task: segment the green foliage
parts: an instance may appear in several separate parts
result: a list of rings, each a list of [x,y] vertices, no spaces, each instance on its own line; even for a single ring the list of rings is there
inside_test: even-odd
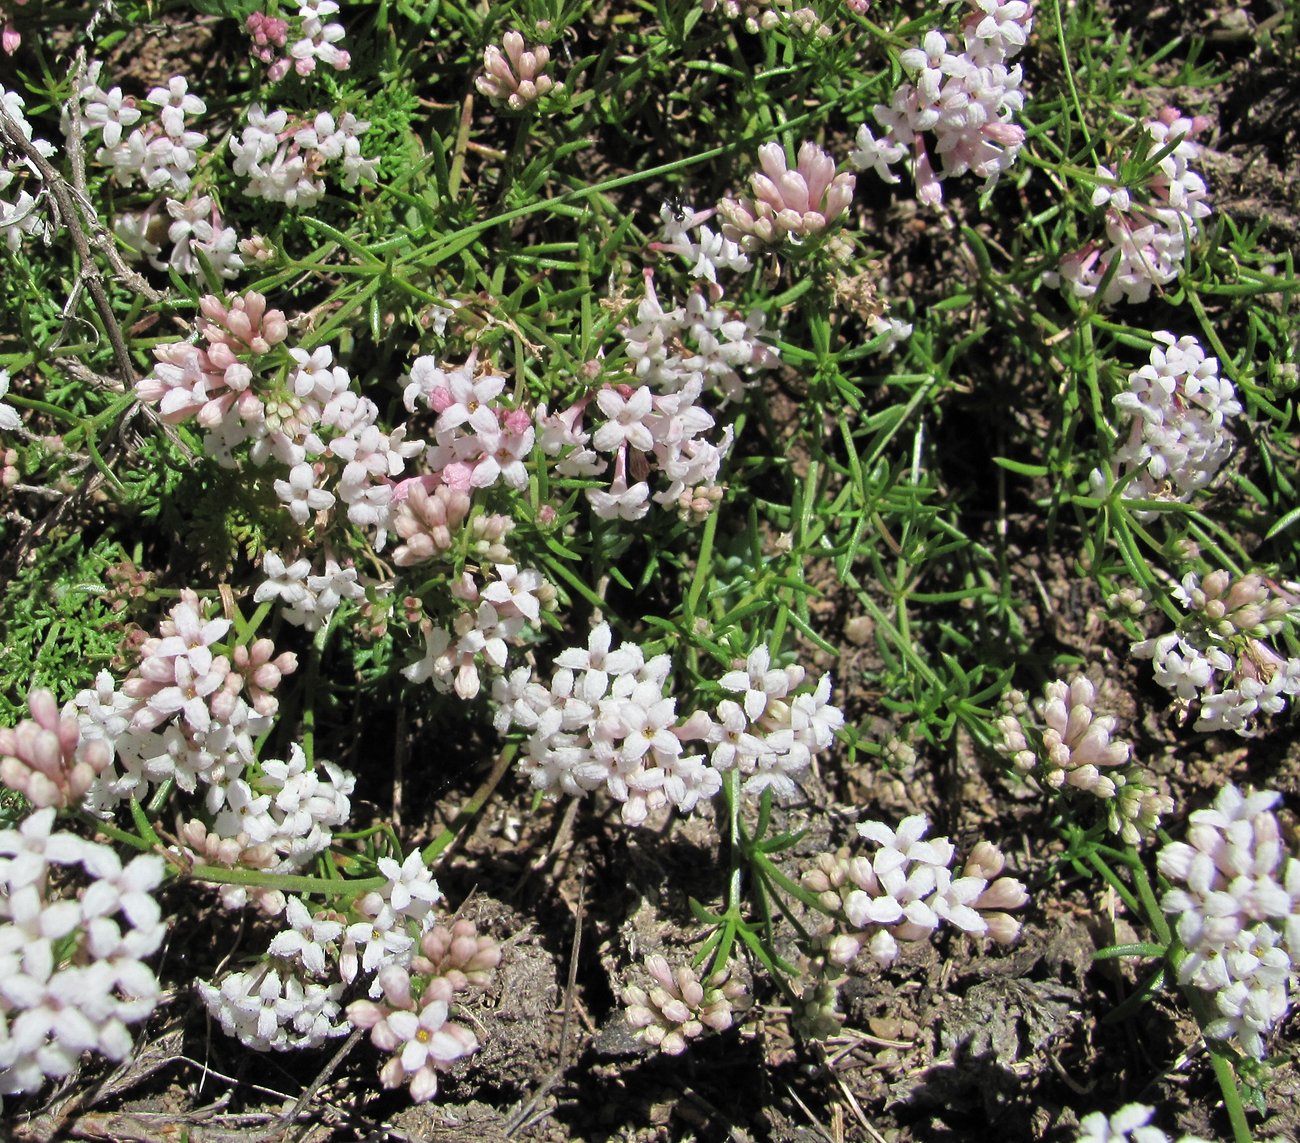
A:
[[[79,532],[48,543],[9,580],[0,599],[0,645],[6,649],[0,664],[0,723],[11,725],[26,716],[26,695],[30,688],[49,688],[61,703],[92,682],[98,669],[123,666],[123,639],[128,627],[124,600],[116,606],[110,571],[127,561],[126,552],[113,538],[94,538]]]

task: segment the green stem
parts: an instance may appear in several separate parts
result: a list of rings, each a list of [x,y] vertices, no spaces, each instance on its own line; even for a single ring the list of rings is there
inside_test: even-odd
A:
[[[1135,917],[1141,915],[1144,911],[1139,901],[1129,890],[1110,867],[1094,852],[1087,854],[1087,860],[1101,875],[1106,882],[1122,899],[1129,910]]]
[[[337,898],[351,898],[381,889],[389,882],[385,876],[348,880],[266,872],[254,869],[205,866],[195,866],[183,872],[191,879],[216,884],[227,884],[274,889],[301,894],[313,894]]]

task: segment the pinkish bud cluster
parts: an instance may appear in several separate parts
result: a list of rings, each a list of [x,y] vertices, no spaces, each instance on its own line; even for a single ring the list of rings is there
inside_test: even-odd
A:
[[[796,167],[789,170],[784,149],[775,141],[759,148],[760,171],[750,177],[751,196],[739,199],[725,198],[718,206],[723,236],[752,251],[787,242],[797,245],[820,235],[845,213],[853,197],[855,178],[851,173],[836,173],[834,160],[811,141],[805,141],[799,148]]]
[[[1055,680],[1045,684],[1043,696],[1030,706],[1022,692],[1010,691],[1003,698],[1003,713],[996,722],[1000,737],[994,747],[1010,760],[1015,771],[1041,788],[1057,790],[1067,786],[1089,793],[1106,802],[1110,829],[1135,845],[1158,829],[1160,816],[1172,811],[1172,800],[1156,791],[1156,780],[1150,772],[1130,762],[1131,744],[1112,738],[1118,719],[1096,713],[1096,690],[1087,678],[1079,675],[1068,682]]]
[[[1134,657],[1152,659],[1157,683],[1174,692],[1181,707],[1197,704],[1196,730],[1230,730],[1247,738],[1258,733],[1262,716],[1279,714],[1300,690],[1300,657],[1285,657],[1267,640],[1281,631],[1287,617],[1297,611],[1300,588],[1293,584],[1277,585],[1257,574],[1235,578],[1220,569],[1201,578],[1190,572],[1173,594],[1187,613],[1175,631],[1133,644]]]
[[[1288,853],[1273,806],[1281,799],[1274,791],[1242,792],[1230,784],[1219,793],[1212,808],[1194,812],[1189,819],[1186,842],[1169,843],[1157,855],[1158,870],[1174,885],[1161,900],[1161,908],[1175,919],[1178,940],[1187,953],[1177,963],[1178,982],[1211,995],[1216,1017],[1205,1029],[1205,1035],[1218,1039],[1235,1038],[1246,1053],[1257,1059],[1265,1055],[1264,1037],[1287,1015],[1296,965],[1300,963],[1300,860]]]
[[[254,12],[246,19],[245,28],[252,43],[251,52],[254,57],[268,66],[268,79],[273,82],[280,80],[292,69],[299,75],[312,74],[318,61],[340,71],[350,67],[350,54],[338,46],[346,33],[342,25],[333,22],[327,23],[325,18],[338,12],[340,6],[333,0],[297,0],[298,12],[290,19],[272,17],[260,12]],[[289,42],[291,31],[295,39],[282,56],[281,51]]]
[[[529,51],[521,34],[513,30],[505,33],[501,49],[491,44],[484,51],[484,71],[475,81],[476,88],[496,105],[514,111],[520,111],[551,93],[560,94],[565,85],[556,83],[545,72],[550,60],[549,48],[541,44]]]
[[[745,996],[745,988],[724,968],[702,979],[695,969],[685,964],[672,968],[663,956],[653,955],[646,959],[645,966],[653,981],[649,989],[631,984],[623,990],[627,1021],[642,1041],[668,1055],[678,1055],[685,1051],[689,1041],[702,1035],[707,1030],[721,1033],[733,1023],[733,1006]]]
[[[230,836],[213,831],[199,819],[190,819],[177,830],[179,846],[175,851],[195,864],[237,868],[269,870],[280,860],[271,842],[254,843],[247,833],[242,831]],[[239,891],[231,902],[234,908],[250,903],[269,916],[278,916],[285,909],[285,899],[282,892],[255,887],[246,892]],[[230,894],[228,886],[223,892],[223,899]]]
[[[417,975],[446,978],[456,992],[486,987],[501,960],[502,951],[498,942],[489,936],[479,935],[473,922],[463,918],[457,920],[449,927],[437,925],[422,936],[420,943],[420,954],[413,959],[410,970]]]
[[[400,567],[412,566],[432,559],[451,550],[454,535],[471,511],[470,493],[439,484],[429,490],[429,478],[414,478],[398,485],[394,492],[393,528],[403,541],[393,552],[393,562]]]
[[[847,849],[818,856],[815,866],[801,876],[802,887],[818,896],[821,909],[847,923],[850,930],[830,938],[826,957],[833,964],[846,964],[865,948],[872,959],[883,968],[893,963],[899,953],[898,941],[924,940],[944,922],[974,935],[988,935],[1000,944],[1009,944],[1017,938],[1021,924],[1006,911],[1024,906],[1029,898],[1022,883],[1002,874],[1006,862],[997,847],[987,842],[978,843],[955,877],[951,868],[956,850],[947,838],[923,840],[929,824],[923,814],[906,817],[896,831],[877,820],[858,824],[858,833],[878,846],[873,856],[852,856]]]
[[[282,311],[267,308],[264,296],[252,292],[233,299],[229,305],[211,294],[201,299],[198,331],[206,347],[186,341],[166,344],[153,348],[158,364],[150,375],[137,383],[137,392],[143,401],[158,404],[163,420],[173,424],[195,417],[203,428],[214,429],[232,417],[244,425],[256,424],[266,418],[263,404],[251,387],[255,377],[254,366],[265,367],[260,359],[285,340],[289,332]]]
[[[34,688],[28,695],[28,705],[33,717],[10,729],[0,729],[0,781],[9,788],[22,793],[33,806],[65,808],[78,805],[96,778],[109,764],[111,757],[107,744],[98,740],[84,740],[77,719],[70,715],[61,715],[51,691]]]
[[[292,652],[284,652],[276,656],[274,642],[266,637],[254,642],[251,647],[237,646],[232,653],[233,669],[244,679],[244,687],[257,714],[264,716],[272,716],[277,712],[279,704],[273,693],[285,676],[297,670],[297,656]]]

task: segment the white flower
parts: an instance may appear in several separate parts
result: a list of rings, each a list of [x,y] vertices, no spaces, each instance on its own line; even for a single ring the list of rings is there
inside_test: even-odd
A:
[[[290,959],[299,959],[310,974],[318,979],[326,973],[326,951],[324,946],[338,938],[343,929],[342,924],[336,921],[314,919],[300,897],[288,897],[286,905],[286,917],[291,927],[275,936],[268,947],[270,955]]]
[[[315,473],[312,464],[304,462],[296,465],[291,469],[288,481],[278,479],[273,483],[276,494],[286,505],[294,519],[300,525],[305,526],[313,513],[331,508],[335,502],[334,494],[315,486]]]
[[[386,902],[372,919],[354,923],[347,928],[345,942],[340,958],[341,976],[350,984],[359,970],[369,975],[377,973],[381,968],[389,964],[404,965],[409,962],[414,941],[404,928],[404,920]],[[372,996],[378,996],[378,980],[372,990]],[[356,950],[358,945],[363,945],[359,962]]]
[[[377,862],[380,872],[389,880],[382,892],[396,913],[417,918],[427,915],[432,907],[442,896],[418,849],[412,851],[400,866],[393,858],[380,858]]]
[[[263,556],[262,569],[267,577],[257,589],[254,596],[255,602],[259,603],[278,597],[291,606],[298,606],[308,600],[309,594],[306,584],[306,578],[311,566],[310,561],[304,558],[295,561],[287,566],[277,552],[268,550]]]
[[[654,448],[654,438],[645,421],[652,411],[652,393],[648,387],[636,388],[626,398],[612,387],[606,387],[597,394],[596,400],[599,407],[609,420],[595,431],[592,442],[595,449],[604,452],[614,452],[626,442],[635,448],[647,453]]]
[[[507,605],[512,606],[530,622],[537,623],[540,617],[540,603],[536,594],[544,582],[540,573],[534,569],[521,570],[515,565],[498,565],[494,567],[498,578],[487,586],[483,592],[483,599],[495,604],[498,610]]]
[[[759,644],[747,657],[744,670],[734,670],[724,675],[718,682],[724,689],[743,694],[742,703],[746,714],[752,722],[758,720],[766,708],[770,696],[783,697],[788,691],[789,683],[785,671],[770,668],[770,652],[765,644]]]

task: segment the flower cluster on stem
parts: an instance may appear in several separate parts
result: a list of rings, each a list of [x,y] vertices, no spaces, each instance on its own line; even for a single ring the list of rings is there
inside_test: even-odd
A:
[[[733,1006],[745,996],[744,986],[725,968],[702,978],[697,970],[685,963],[672,968],[663,956],[653,955],[646,958],[645,967],[653,981],[648,988],[630,984],[623,991],[627,1022],[643,1042],[667,1055],[679,1055],[685,1051],[690,1040],[698,1037],[706,1031],[721,1032],[732,1026]]]
[[[801,877],[803,888],[819,896],[821,908],[844,923],[849,930],[830,937],[826,953],[830,962],[845,965],[863,950],[882,968],[891,965],[899,954],[899,942],[926,939],[944,922],[973,935],[986,935],[1003,945],[1015,941],[1021,924],[1006,911],[1024,906],[1029,898],[1022,883],[1002,874],[1006,862],[996,845],[980,841],[953,876],[955,848],[947,838],[924,840],[929,824],[923,814],[905,818],[896,830],[877,820],[858,824],[858,833],[876,846],[871,856],[853,856],[848,849],[821,855]]]
[[[743,777],[742,791],[757,798],[767,787],[784,798],[797,792],[796,780],[808,767],[814,754],[829,748],[844,717],[830,702],[830,678],[825,675],[809,690],[802,667],[771,668],[767,646],[756,647],[742,666],[724,675],[719,684],[740,698],[718,703],[716,719],[703,709],[680,721],[675,698],[668,690],[673,665],[668,654],[647,657],[640,646],[627,642],[613,650],[611,628],[603,622],[593,628],[586,648],[568,648],[556,657],[550,685],[538,681],[531,669],[522,667],[497,681],[492,692],[498,707],[495,724],[502,733],[515,726],[528,733],[522,768],[536,786],[550,796],[581,796],[601,788],[621,804],[623,821],[641,826],[653,812],[670,805],[685,813],[720,792],[723,774],[735,768]],[[701,743],[702,753],[688,752],[688,743]]]
[[[128,1027],[151,1014],[161,995],[157,979],[144,960],[158,950],[166,931],[152,893],[163,880],[163,860],[155,855],[137,855],[125,867],[111,848],[54,829],[56,810],[51,806],[30,814],[17,829],[0,831],[0,1095],[36,1091],[48,1079],[70,1076],[83,1052],[95,1051],[117,1062],[127,1058],[133,1045]],[[73,896],[71,872],[79,867],[85,886]]]
[[[781,143],[771,142],[759,148],[760,170],[750,177],[751,195],[738,199],[726,198],[718,205],[723,237],[750,251],[784,243],[800,244],[825,232],[829,226],[844,215],[853,197],[855,178],[851,173],[837,173],[834,160],[810,140],[800,144],[795,168],[791,169]]]
[[[354,1023],[354,1012],[363,1014],[359,1026],[371,1028],[363,1019],[381,1007],[373,1003],[402,983],[408,994],[413,980],[441,980],[440,990],[459,991],[486,984],[500,959],[500,948],[493,939],[479,936],[472,922],[458,920],[450,928],[437,924],[433,908],[442,896],[419,850],[412,851],[403,861],[381,856],[376,865],[386,884],[346,905],[344,913],[291,896],[284,903],[282,916],[287,925],[270,939],[264,956],[241,970],[228,974],[219,983],[198,981],[200,1000],[228,1034],[257,1051],[292,1050],[319,1046],[330,1038],[346,1034]],[[371,1002],[356,1002],[344,1012],[343,997],[351,985],[366,981]]]
[[[1196,704],[1196,730],[1229,730],[1246,737],[1258,734],[1262,717],[1279,714],[1300,690],[1300,657],[1283,655],[1273,644],[1298,607],[1297,585],[1278,585],[1257,574],[1236,577],[1221,569],[1202,577],[1189,572],[1172,594],[1187,614],[1174,631],[1132,644],[1135,657],[1152,660],[1157,683],[1173,692],[1184,710]]]
[[[1114,406],[1129,419],[1114,455],[1115,479],[1125,481],[1122,493],[1125,499],[1186,501],[1210,483],[1234,449],[1230,422],[1243,411],[1230,380],[1218,376],[1218,360],[1207,356],[1196,338],[1185,336],[1176,340],[1170,332],[1154,332],[1150,363],[1129,375],[1127,390],[1114,398]],[[1098,469],[1090,480],[1102,492],[1110,479]],[[1133,515],[1149,521],[1154,513],[1138,510]]]
[[[380,1071],[381,1084],[391,1089],[407,1083],[413,1102],[424,1102],[436,1095],[438,1074],[478,1049],[478,1040],[469,1028],[452,1020],[456,995],[485,987],[501,960],[501,949],[494,940],[478,936],[471,922],[458,921],[449,929],[439,926],[425,933],[410,966],[390,965],[380,970],[372,999],[354,1001],[347,1008],[347,1017],[357,1027],[367,1030],[374,1046],[391,1055]]]
[[[1201,116],[1187,117],[1174,108],[1165,108],[1156,119],[1145,123],[1136,150],[1115,167],[1097,165],[1098,184],[1092,198],[1093,206],[1104,207],[1105,239],[1096,239],[1062,259],[1058,271],[1046,277],[1079,298],[1099,297],[1108,306],[1121,301],[1144,303],[1153,291],[1173,281],[1198,235],[1200,224],[1211,212],[1205,183],[1191,167],[1201,151],[1194,139],[1209,123]]]
[[[1281,796],[1271,791],[1243,792],[1230,784],[1221,790],[1211,808],[1194,812],[1189,819],[1186,842],[1170,842],[1157,855],[1158,870],[1173,884],[1159,904],[1174,919],[1178,940],[1187,953],[1176,963],[1179,983],[1199,990],[1211,999],[1215,1015],[1204,1034],[1215,1039],[1234,1038],[1245,1053],[1259,1060],[1265,1055],[1264,1039],[1289,1011],[1292,983],[1300,957],[1300,860],[1287,852],[1277,817],[1272,811]]]
[[[557,84],[546,72],[550,59],[549,49],[543,44],[528,49],[522,35],[515,30],[505,32],[501,48],[491,44],[485,49],[483,62],[484,70],[475,80],[476,89],[495,105],[513,111],[521,111],[549,94],[559,94],[565,88],[562,83]]]
[[[1001,737],[995,748],[1009,758],[1016,772],[1043,788],[1059,790],[1066,786],[1095,796],[1106,804],[1109,828],[1135,846],[1159,827],[1160,816],[1173,810],[1172,799],[1157,792],[1155,776],[1131,761],[1131,744],[1112,737],[1118,722],[1114,716],[1097,714],[1095,686],[1085,676],[1078,676],[1068,681],[1048,681],[1042,696],[1030,705],[1019,691],[1010,691],[1003,699],[1004,712],[996,722]]]
[[[311,74],[319,61],[339,72],[350,68],[350,53],[339,46],[345,35],[345,29],[338,22],[327,22],[327,18],[339,12],[339,5],[333,0],[297,0],[297,11],[288,18],[272,17],[261,11],[252,12],[246,19],[245,28],[251,42],[251,55],[267,66],[267,78],[273,83],[285,77],[291,69],[302,77]]]
[[[905,50],[899,59],[909,78],[897,88],[889,105],[876,105],[873,115],[884,132],[878,140],[865,122],[859,129],[850,160],[858,170],[874,169],[886,183],[899,181],[891,166],[910,157],[919,202],[936,206],[942,199],[942,180],[970,172],[985,179],[985,189],[990,189],[1015,161],[1026,134],[1015,118],[1023,105],[1022,68],[1009,63],[1025,46],[1033,21],[1032,4],[1021,0],[967,0],[968,13],[962,23],[962,48],[958,52],[947,35],[938,29],[928,32],[919,46]],[[926,134],[933,135],[933,152],[939,167],[926,143]]]

